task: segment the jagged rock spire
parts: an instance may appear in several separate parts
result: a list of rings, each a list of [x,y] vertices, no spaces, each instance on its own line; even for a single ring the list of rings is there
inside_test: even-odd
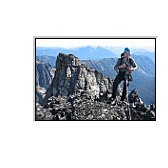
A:
[[[84,91],[88,92],[89,95],[93,97],[99,97],[100,93],[102,95],[107,95],[108,91],[112,90],[114,80],[105,76],[100,72],[94,69],[82,64],[81,63],[78,57],[77,57],[72,54],[67,55],[63,53],[59,53],[57,57],[56,64],[56,72],[52,82],[48,90],[47,91],[46,96],[43,101],[43,103],[44,107],[47,103],[48,98],[52,96],[66,96],[80,94]],[[121,87],[119,86],[117,94],[120,95],[121,93]]]

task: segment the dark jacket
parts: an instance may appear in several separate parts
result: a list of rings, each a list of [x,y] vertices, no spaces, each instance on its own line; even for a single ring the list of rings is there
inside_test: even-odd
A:
[[[123,57],[124,58],[119,58],[114,68],[117,72],[118,70],[121,72],[126,72],[127,69],[133,67],[136,71],[137,67],[137,66],[133,58],[132,57],[128,57],[128,59],[126,59]],[[126,67],[125,68],[121,68],[119,69],[119,66],[124,64],[125,64],[126,64]]]

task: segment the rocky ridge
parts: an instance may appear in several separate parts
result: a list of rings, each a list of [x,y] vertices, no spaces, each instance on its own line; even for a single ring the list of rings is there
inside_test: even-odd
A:
[[[46,91],[47,89],[50,85],[54,76],[55,71],[55,67],[54,69],[50,64],[46,63],[45,62],[38,59],[36,59],[36,97],[37,103],[38,101],[41,105],[43,99],[45,96]]]
[[[114,80],[105,76],[100,72],[94,69],[82,64],[78,58],[71,54],[68,55],[61,53],[57,56],[56,65],[56,69],[55,75],[52,81],[50,86],[47,90],[46,95],[41,105],[38,103],[36,103],[36,120],[128,120],[125,113],[126,107],[126,102],[120,101],[121,92],[122,90],[119,85],[117,95],[117,100],[115,105],[111,105],[112,88]],[[130,105],[130,109],[132,116],[132,120],[155,120],[155,108],[152,104],[150,108],[147,108],[138,95],[138,94],[135,88],[129,95]]]
[[[155,103],[155,66],[153,62],[149,57],[143,56],[139,56],[132,54],[131,56],[135,61],[138,67],[138,69],[132,73],[133,79],[134,80],[130,83],[129,90],[133,90],[135,88],[137,89],[139,94],[144,102],[147,104]],[[104,75],[113,79],[115,78],[117,73],[115,72],[114,67],[115,66],[118,59],[116,58],[105,58],[103,59],[98,61],[94,60],[81,60],[81,63],[86,65],[90,67],[92,67],[100,72],[102,72]]]
[[[128,120],[128,119],[125,112],[126,108],[126,102],[124,102],[120,101],[120,97],[118,95],[118,99],[115,105],[111,105],[111,99],[104,96],[103,95],[98,98],[91,98],[91,96],[86,92],[87,93],[83,93],[80,97],[79,95],[73,96],[75,95],[67,96],[57,96],[59,97],[52,96],[48,99],[48,103],[46,108],[37,103],[36,104],[36,120],[80,120],[93,120],[97,121],[102,120],[102,121],[113,120],[117,120],[119,121],[124,120]],[[151,106],[147,108],[138,95],[138,94],[135,88],[130,94],[129,96],[130,104],[130,108],[132,119],[133,120],[156,120],[156,113],[154,105],[149,105]]]

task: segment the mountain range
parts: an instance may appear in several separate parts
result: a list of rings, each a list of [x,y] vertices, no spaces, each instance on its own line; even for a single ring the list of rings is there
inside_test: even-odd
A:
[[[150,104],[155,104],[155,66],[153,62],[150,57],[144,56],[139,56],[132,54],[132,56],[134,59],[138,67],[138,69],[134,72],[132,73],[133,79],[133,80],[134,81],[130,82],[130,86],[129,89],[130,91],[136,88],[139,94],[142,99],[147,105]],[[117,73],[114,71],[114,67],[117,61],[117,58],[105,58],[98,61],[96,60],[81,60],[81,63],[93,68],[103,73],[104,75],[113,79],[115,78]],[[55,68],[55,64],[56,58],[52,56],[47,56],[41,55],[43,56],[37,56],[37,58],[51,64],[53,67],[54,68]],[[124,83],[121,83],[121,87],[123,84]]]
[[[37,103],[38,101],[41,105],[43,99],[45,96],[46,90],[50,85],[54,76],[55,70],[55,68],[54,68],[49,64],[41,60],[37,59],[36,60],[36,97]]]
[[[44,62],[49,64],[53,67],[56,68],[55,64],[56,60],[56,57],[53,56],[41,55],[40,56],[36,56],[36,59],[44,61]]]
[[[87,59],[96,60],[100,60],[104,58],[116,58],[120,57],[121,53],[125,50],[124,49],[123,47],[103,47],[99,46],[97,47],[85,46],[87,47],[70,48],[70,49],[55,47],[36,47],[36,56],[43,55],[58,57],[56,56],[60,53],[70,54],[69,53],[76,55],[81,60],[89,60]],[[151,58],[154,63],[155,63],[155,52],[149,52],[148,50],[144,49],[137,49],[132,48],[131,50],[131,54],[143,56],[147,56]]]
[[[155,104],[155,66],[153,62],[150,58],[146,56],[142,56],[132,55],[132,57],[135,61],[138,67],[138,68],[136,71],[132,72],[133,80],[130,84],[129,88],[128,88],[130,91],[136,88],[140,96],[145,103],[145,104],[149,105],[150,104]],[[99,61],[93,60],[81,60],[81,63],[93,68],[103,73],[104,75],[113,79],[115,78],[117,74],[115,70],[114,71],[114,67],[117,61],[117,58],[105,58]],[[123,83],[123,81],[121,84],[122,87]]]

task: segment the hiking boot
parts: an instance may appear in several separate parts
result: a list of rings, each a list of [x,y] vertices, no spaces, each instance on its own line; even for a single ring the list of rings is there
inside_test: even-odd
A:
[[[121,96],[121,100],[123,103],[126,99],[122,97]]]
[[[124,116],[122,120],[127,120],[129,119],[125,116],[125,118]]]
[[[126,99],[121,98],[121,100],[120,100],[122,104],[126,104],[126,102],[127,104]]]
[[[115,105],[116,103],[116,99],[114,98],[112,98],[111,103],[111,105]]]

